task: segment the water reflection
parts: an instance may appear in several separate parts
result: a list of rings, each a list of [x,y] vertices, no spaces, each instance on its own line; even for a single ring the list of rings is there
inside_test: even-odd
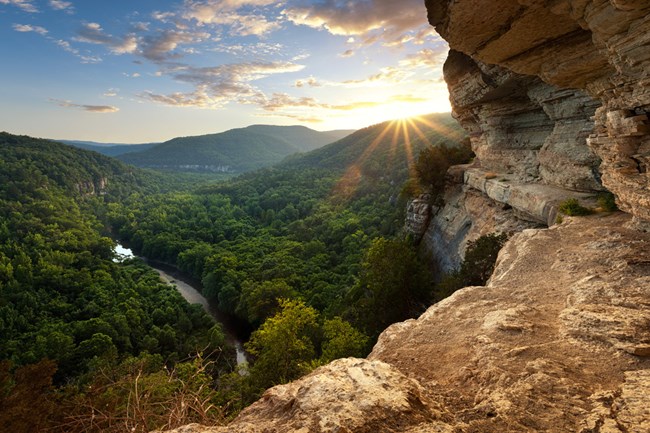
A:
[[[131,249],[125,247],[119,243],[117,243],[115,248],[114,251],[116,256],[114,260],[116,262],[121,262],[123,261],[134,257],[134,255]]]

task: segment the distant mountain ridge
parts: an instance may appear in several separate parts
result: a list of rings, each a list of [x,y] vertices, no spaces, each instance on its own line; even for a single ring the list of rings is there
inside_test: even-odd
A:
[[[345,130],[319,132],[303,126],[252,125],[247,127],[234,129],[220,133],[198,136],[176,138],[141,151],[124,153],[115,156],[121,161],[141,167],[180,171],[240,173],[272,165],[295,153],[307,152],[324,146],[348,135],[355,131]]]
[[[160,143],[131,144],[113,143],[102,143],[90,141],[70,140],[54,140],[54,141],[74,146],[75,147],[100,153],[107,156],[115,157],[126,153],[146,151]]]

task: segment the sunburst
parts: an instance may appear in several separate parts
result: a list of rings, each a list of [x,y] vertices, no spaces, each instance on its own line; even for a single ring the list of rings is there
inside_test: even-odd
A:
[[[392,134],[389,153],[389,164],[395,163],[399,145],[403,146],[410,175],[414,176],[415,164],[415,159],[412,136],[416,136],[428,145],[433,145],[422,128],[430,130],[444,137],[455,139],[459,138],[458,133],[447,127],[430,121],[426,117],[420,116],[402,118],[387,122],[384,128],[364,150],[360,156],[352,163],[348,167],[335,187],[333,193],[336,196],[347,198],[351,197],[357,189],[363,176],[362,166],[375,151],[386,137]]]

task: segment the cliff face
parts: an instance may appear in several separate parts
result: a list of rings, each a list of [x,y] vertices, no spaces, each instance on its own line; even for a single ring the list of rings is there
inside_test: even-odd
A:
[[[548,118],[556,124],[551,138],[547,136],[538,156],[542,182],[578,189],[593,188],[588,171],[595,161],[587,151],[570,140],[567,148],[562,143],[573,134],[582,142],[584,138],[596,156],[601,159],[602,184],[616,194],[620,208],[643,220],[650,220],[650,202],[648,198],[648,176],[646,168],[650,147],[648,112],[650,108],[650,5],[644,0],[523,0],[512,2],[426,0],[430,22],[449,43],[452,49],[463,54],[451,54],[449,62],[453,103],[463,124],[475,129],[476,122],[468,120],[467,97],[482,93],[483,89],[464,89],[462,85],[455,85],[453,77],[481,74],[486,89],[513,81],[512,85],[521,90],[509,93],[524,101],[539,102]],[[524,145],[514,136],[507,146],[520,146],[513,154],[520,161],[530,161],[529,152],[539,145],[543,134],[525,134],[530,140]],[[485,149],[490,147],[491,136],[501,128],[478,128],[483,137],[476,140],[480,158]],[[564,156],[578,160],[578,176],[561,174]],[[539,110],[531,110],[526,117],[539,116],[533,123],[542,126]],[[484,164],[499,166],[488,156],[483,159]],[[491,102],[487,101],[479,111],[490,110]],[[490,119],[484,115],[478,118],[481,124]],[[534,171],[521,174],[533,177],[539,175]],[[596,110],[593,122],[587,120]]]
[[[367,360],[338,360],[298,381],[271,389],[228,426],[210,429],[192,425],[182,431],[247,432],[526,432],[637,433],[650,432],[650,234],[635,230],[650,220],[650,197],[647,168],[650,151],[650,3],[646,0],[426,0],[430,21],[453,48],[444,69],[455,115],[470,135],[478,161],[452,170],[444,208],[430,211],[425,200],[412,202],[408,227],[439,257],[443,270],[458,266],[466,240],[496,231],[516,233],[501,251],[495,272],[486,287],[468,287],[432,307],[418,319],[393,325],[384,332]],[[624,213],[573,218],[554,226],[558,203],[571,196],[587,201],[604,186],[615,194]]]

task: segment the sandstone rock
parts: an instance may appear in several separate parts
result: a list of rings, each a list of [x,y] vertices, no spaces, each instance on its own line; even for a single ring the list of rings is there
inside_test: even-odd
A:
[[[455,51],[465,53],[461,62],[457,54],[450,55],[449,61],[459,66],[445,68],[457,76],[462,70],[467,78],[449,80],[453,106],[461,122],[472,134],[480,158],[487,169],[497,168],[501,157],[521,167],[518,173],[522,180],[539,181],[573,189],[593,188],[587,181],[593,157],[582,148],[585,136],[589,134],[588,145],[603,162],[600,167],[603,185],[616,194],[621,208],[641,219],[650,220],[649,179],[646,169],[650,145],[650,133],[647,116],[650,111],[650,2],[634,0],[531,0],[503,3],[470,1],[426,0],[430,21]],[[524,90],[538,87],[542,81],[565,99],[563,105],[593,109],[602,104],[590,128],[584,116],[575,117],[568,123],[553,116],[553,110],[543,110],[555,124],[543,151],[536,146],[549,124],[529,102],[539,92],[525,94],[515,81],[522,81]],[[510,112],[503,116],[498,112],[499,105],[494,98],[485,97],[491,91],[514,109],[517,105],[525,116],[511,119]],[[525,152],[513,145],[522,141],[517,132],[504,134],[510,126],[530,137]],[[578,172],[580,180],[571,185],[573,176],[563,175],[561,167],[570,168],[566,173]],[[525,124],[533,119],[540,129],[536,131]],[[575,93],[574,97],[563,93],[561,89]],[[499,145],[500,136],[509,141]],[[576,170],[571,169],[572,161],[577,161]],[[520,103],[511,103],[518,94]],[[541,163],[537,173],[533,164]],[[530,154],[539,149],[536,159]],[[505,87],[511,92],[497,92]],[[471,85],[462,81],[475,81]]]
[[[431,215],[430,197],[428,194],[424,194],[416,198],[409,201],[407,205],[405,228],[406,233],[412,235],[415,241],[419,242],[427,229]]]
[[[469,187],[460,185],[456,185],[447,189],[444,198],[446,205],[434,214],[423,237],[422,242],[441,272],[450,272],[460,267],[468,241],[474,241],[481,236],[493,233],[505,233],[512,234],[528,228],[538,227],[542,224],[530,218],[526,219],[518,217],[518,211],[505,203],[500,203]],[[463,175],[468,169],[464,168]]]
[[[643,255],[637,258],[635,252],[650,246],[650,236],[623,227],[629,216],[617,214],[606,217],[568,218],[563,224],[544,230],[525,230],[511,239],[500,254],[496,270],[487,287],[465,288],[431,308],[418,319],[391,326],[382,334],[369,359],[385,361],[420,383],[425,389],[443,393],[441,401],[456,417],[452,424],[459,430],[470,432],[519,431],[565,432],[574,431],[605,432],[623,425],[622,431],[647,431],[647,415],[650,404],[650,358],[640,355],[649,340],[650,261]],[[605,394],[615,398],[602,399]]]
[[[583,191],[601,190],[597,170],[599,160],[585,143],[593,128],[593,116],[599,103],[580,91],[560,89],[542,82],[539,78],[520,75],[494,65],[485,65],[455,51],[451,51],[444,68],[445,78],[448,83],[455,116],[470,134],[473,148],[481,165],[485,170],[514,176],[517,182],[542,183],[572,190]]]
[[[443,420],[452,418],[441,406],[428,398],[419,384],[383,362],[349,358],[335,361],[290,384],[277,386],[266,391],[260,400],[246,409],[227,427],[208,428],[197,425],[191,425],[168,433],[221,433],[230,432],[253,433],[281,433],[298,432],[302,433],[385,432],[428,432],[451,433],[451,427]]]

